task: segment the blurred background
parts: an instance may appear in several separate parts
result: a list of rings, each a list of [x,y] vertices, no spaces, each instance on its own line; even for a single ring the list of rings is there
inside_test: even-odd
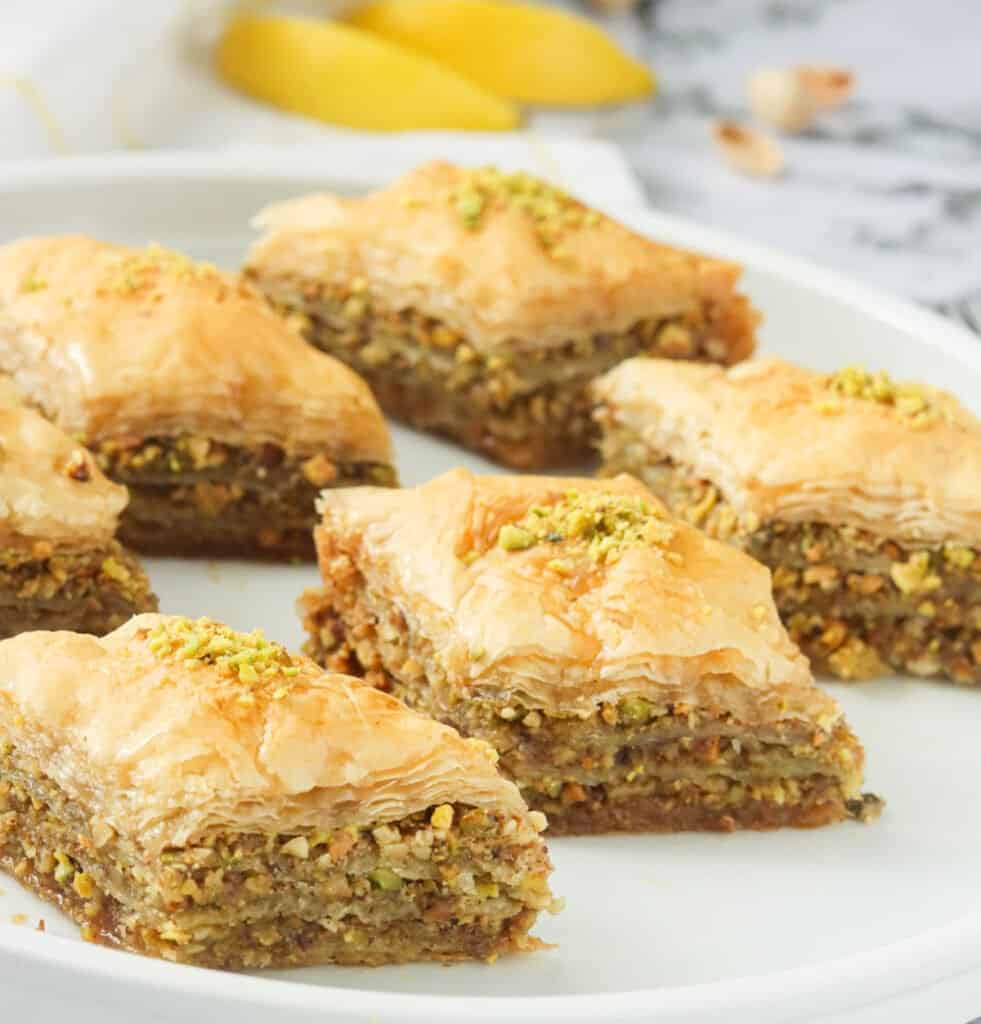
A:
[[[628,198],[792,252],[937,308],[977,331],[981,323],[981,4],[975,0],[602,0],[537,5],[489,22],[475,0],[423,0],[425,19],[405,27],[401,0],[372,4],[261,0],[250,4],[209,0],[3,0],[0,18],[0,160],[130,149],[205,148],[266,144],[319,146],[364,127],[387,105],[386,87],[402,97],[405,82],[426,83],[402,127],[416,128],[416,106],[447,121],[425,127],[456,130],[462,107],[473,122],[501,128],[503,103],[514,113],[514,126],[492,134],[471,131],[452,156],[475,163],[501,152],[501,135],[543,150],[563,185],[576,190],[578,174],[603,177]],[[851,91],[833,104],[801,114],[793,71],[814,67],[848,72]],[[296,113],[296,76],[309,64],[329,78],[328,116]],[[720,124],[731,123],[777,160],[780,169],[754,167],[719,143]],[[261,33],[228,41],[229,26],[242,17],[292,22],[288,38]],[[539,7],[588,19],[597,34],[540,18]],[[494,77],[516,53],[528,61],[515,82]],[[393,131],[393,153],[411,137],[417,154],[426,152],[425,137]],[[746,85],[763,71],[781,73],[761,80],[752,104]],[[348,67],[351,95],[328,77]],[[402,50],[427,64],[403,66]],[[401,52],[379,58],[379,45]],[[535,100],[550,88],[563,94]],[[215,55],[227,43],[225,62]]]

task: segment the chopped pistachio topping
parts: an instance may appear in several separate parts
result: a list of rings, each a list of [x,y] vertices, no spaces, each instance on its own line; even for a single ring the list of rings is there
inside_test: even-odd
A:
[[[402,878],[392,870],[386,867],[380,867],[368,872],[368,878],[376,887],[386,891],[394,891],[400,889],[402,885]]]
[[[915,427],[926,426],[936,421],[944,411],[932,398],[926,389],[918,384],[896,382],[884,371],[870,372],[858,365],[853,365],[829,375],[825,382],[827,389],[839,396],[873,402],[894,408],[899,416]],[[819,399],[814,403],[820,412],[833,413],[840,411],[841,403]]]
[[[20,283],[20,291],[23,293],[33,293],[47,288],[47,281],[38,275],[34,270],[24,276]]]
[[[288,680],[298,674],[299,669],[285,648],[267,640],[259,630],[247,634],[241,633],[208,619],[190,620],[182,616],[164,620],[150,631],[147,638],[149,649],[158,659],[178,661],[191,668],[204,664],[216,666],[226,676],[237,679],[251,689],[265,684],[273,701],[281,699],[290,692]],[[241,703],[254,703],[252,692],[246,692],[241,699]]]
[[[603,491],[583,492],[569,491],[562,500],[551,506],[533,506],[520,522],[502,526],[498,534],[498,545],[506,551],[526,550],[539,544],[557,544],[565,542],[582,547],[590,560],[598,564],[616,562],[627,549],[634,547],[663,547],[673,539],[675,530],[669,521],[640,497]],[[561,576],[570,572],[568,563],[553,559],[548,563]]]
[[[602,216],[560,189],[523,172],[505,173],[492,166],[486,166],[467,173],[462,183],[449,192],[450,201],[466,227],[471,230],[479,230],[485,213],[491,209],[511,208],[521,210],[533,223],[536,236],[543,248],[557,258],[562,258],[565,253],[556,246],[565,233],[584,227],[591,228],[602,223]]]
[[[936,573],[932,571],[929,552],[924,551],[913,553],[906,563],[894,562],[890,568],[890,576],[898,588],[905,594],[912,594],[932,591],[939,588],[942,584],[942,580]]]
[[[166,276],[178,281],[193,281],[219,277],[217,269],[209,264],[194,261],[184,255],[154,244],[140,251],[111,261],[108,286],[112,291],[122,294],[137,292]]]

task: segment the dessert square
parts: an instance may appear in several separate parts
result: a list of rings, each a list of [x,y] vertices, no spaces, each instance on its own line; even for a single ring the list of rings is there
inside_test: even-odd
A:
[[[345,366],[306,345],[249,286],[217,270],[155,245],[140,251],[75,236],[25,239],[0,248],[0,371],[10,374],[22,398],[91,449],[105,474],[131,491],[119,535],[136,550],[159,554],[313,557],[314,498],[322,487],[363,482],[394,483],[388,430],[366,385]]]
[[[507,174],[490,167],[471,170],[436,161],[420,167],[387,188],[361,198],[315,195],[273,205],[255,221],[266,233],[250,252],[245,272],[284,313],[295,318],[310,342],[349,364],[367,379],[384,411],[420,429],[446,436],[505,465],[520,469],[573,464],[589,455],[593,430],[586,384],[628,356],[649,352],[677,358],[735,363],[752,353],[757,314],[736,288],[741,269],[738,265],[657,244],[583,204],[560,189],[525,174]]]
[[[641,484],[627,476],[605,481],[535,477],[487,477],[459,470],[397,495],[373,488],[325,492],[316,537],[324,585],[303,595],[300,606],[310,637],[307,650],[322,664],[359,674],[414,707],[496,747],[502,770],[517,783],[530,806],[547,813],[553,833],[814,826],[873,812],[877,803],[861,794],[863,751],[835,702],[814,686],[806,660],[788,638],[772,602],[768,570],[740,552],[673,518]]]
[[[86,939],[177,962],[228,969],[487,958],[540,945],[527,934],[540,909],[552,906],[543,817],[529,812],[514,785],[500,776],[488,745],[462,737],[357,680],[327,673],[255,633],[242,634],[209,620],[143,614],[102,640],[71,633],[27,633],[0,643],[0,867],[75,919]]]
[[[90,453],[34,412],[18,405],[0,388],[0,639],[26,630],[65,629],[98,634],[109,632],[138,612],[156,609],[156,602],[145,573],[133,555],[114,539],[119,517],[127,502],[126,488],[110,483],[96,466]]]
[[[865,679],[893,670],[924,676],[945,676],[961,684],[981,684],[981,423],[948,394],[923,385],[893,381],[887,374],[852,366],[836,373],[819,373],[773,359],[755,361],[728,371],[641,358],[624,363],[596,384],[605,473],[631,472],[645,481],[679,515],[712,535],[739,546],[772,569],[775,600],[790,634],[820,670],[845,679]]]

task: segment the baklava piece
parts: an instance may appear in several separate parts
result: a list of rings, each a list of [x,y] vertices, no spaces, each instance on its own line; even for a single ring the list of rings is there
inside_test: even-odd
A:
[[[873,812],[877,801],[861,796],[863,752],[834,701],[814,687],[806,661],[786,635],[772,602],[768,572],[749,557],[669,517],[657,499],[627,475],[609,482],[538,477],[476,477],[461,469],[394,496],[378,488],[326,493],[316,537],[324,585],[301,598],[311,654],[326,665],[352,671],[460,731],[490,741],[531,807],[547,813],[553,833],[816,826]]]
[[[136,613],[156,608],[156,599],[137,560],[114,539],[118,519],[127,502],[126,489],[109,482],[94,464],[91,454],[34,412],[11,403],[0,393],[0,639],[26,630],[63,629],[103,634],[115,628]]]
[[[24,634],[0,644],[0,866],[79,923],[84,938],[177,962],[228,969],[487,958],[540,945],[527,934],[541,908],[552,908],[542,815],[529,812],[513,784],[500,777],[491,748],[424,717],[358,680],[331,674],[255,634],[240,634],[211,621],[144,614],[102,640],[65,632]]]
[[[817,373],[770,358],[727,371],[640,358],[623,364],[597,384],[598,416],[605,432],[602,449],[607,474],[629,471],[644,480],[679,515],[712,535],[742,548],[772,569],[776,603],[790,634],[820,670],[848,680],[869,678],[893,670],[924,676],[943,675],[962,684],[981,684],[981,423],[946,393],[854,367],[830,374]]]
[[[158,247],[136,250],[77,237],[28,239],[0,247],[0,372],[10,373],[22,397],[91,449],[108,477],[129,487],[131,500],[122,518],[120,539],[138,550],[158,554],[313,557],[314,498],[321,488],[344,484],[394,482],[388,431],[367,386],[343,365],[306,345],[250,287],[212,268]]]
[[[586,383],[628,356],[650,352],[677,358],[735,363],[752,352],[757,315],[735,288],[740,266],[653,243],[541,180],[488,168],[469,170],[438,162],[420,167],[388,188],[359,199],[317,195],[281,203],[262,212],[255,223],[268,233],[252,250],[245,271],[279,309],[296,318],[311,343],[346,362],[366,378],[384,410],[418,428],[447,436],[504,464],[520,469],[572,464],[588,455],[592,430]]]

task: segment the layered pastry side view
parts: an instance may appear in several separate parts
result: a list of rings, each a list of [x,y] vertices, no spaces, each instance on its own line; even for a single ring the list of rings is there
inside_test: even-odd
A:
[[[241,634],[210,620],[142,614],[102,640],[69,632],[29,632],[0,643],[0,868],[75,919],[86,939],[176,962],[230,969],[484,958],[541,946],[528,932],[541,909],[558,909],[549,891],[550,862],[541,834],[545,818],[527,808],[515,786],[499,774],[491,748],[418,714],[359,680],[332,674],[254,633]]]
[[[158,246],[134,249],[69,235],[27,239],[0,247],[0,372],[9,374],[22,398],[92,450],[105,475],[129,488],[131,498],[122,518],[120,539],[141,552],[166,554],[310,557],[315,495],[324,487],[365,482],[387,484],[395,481],[388,430],[366,385],[347,367],[305,344],[248,285],[229,275]]]
[[[156,601],[144,572],[135,557],[114,539],[119,518],[127,502],[126,488],[110,483],[94,463],[92,455],[38,414],[15,403],[5,391],[0,391],[0,639],[26,630],[63,629],[99,634],[111,631],[136,613],[156,609]]]
[[[862,794],[863,751],[834,700],[815,687],[806,660],[788,637],[773,605],[768,571],[744,554],[673,518],[647,489],[627,475],[608,481],[537,477],[479,476],[457,469],[422,486],[396,493],[374,488],[336,490],[322,495],[316,539],[324,586],[304,593],[299,606],[310,635],[307,651],[327,667],[355,673],[466,734],[488,740],[532,807],[547,813],[552,833],[819,826],[848,817],[872,818],[880,806],[878,798]]]
[[[415,427],[443,435],[517,470],[576,463],[589,454],[593,430],[586,384],[625,358],[642,353],[731,364],[753,352],[758,315],[736,286],[742,269],[736,264],[660,245],[586,206],[562,190],[525,174],[433,162],[417,168],[389,187],[358,199],[318,194],[269,206],[255,221],[266,232],[249,253],[244,271],[316,346],[345,361],[366,378],[385,411]]]
[[[887,374],[853,366],[834,373],[818,373],[768,357],[727,371],[644,358],[626,362],[596,383],[597,418],[604,431],[601,448],[607,475],[627,471],[643,479],[680,516],[714,536],[739,546],[772,569],[775,600],[790,634],[818,668],[844,679],[865,679],[895,670],[921,676],[943,676],[962,684],[981,684],[981,422],[947,393],[923,385],[893,381]]]

